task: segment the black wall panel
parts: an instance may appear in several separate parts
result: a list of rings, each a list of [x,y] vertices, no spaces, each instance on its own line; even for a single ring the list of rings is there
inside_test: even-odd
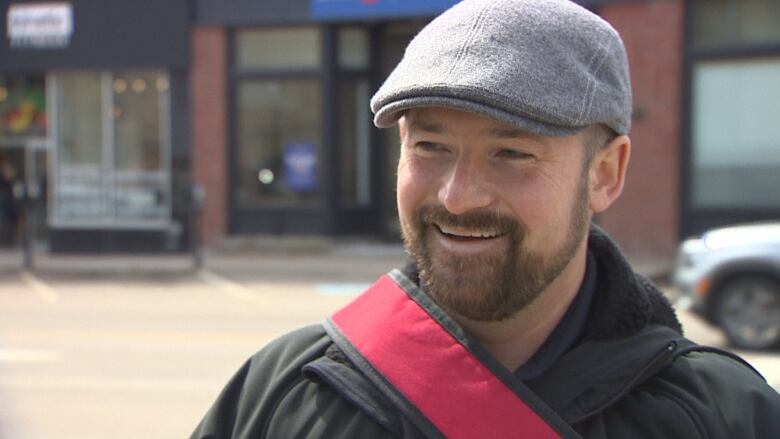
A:
[[[7,23],[8,10],[11,5],[40,2],[0,0],[0,33],[2,37],[0,44],[0,71],[11,72],[25,72],[58,69],[103,69],[153,67],[187,68],[189,53],[189,28],[191,21],[190,2],[185,0],[72,0],[65,2],[72,5],[74,30],[69,44],[61,48],[40,48],[11,47],[8,36]]]

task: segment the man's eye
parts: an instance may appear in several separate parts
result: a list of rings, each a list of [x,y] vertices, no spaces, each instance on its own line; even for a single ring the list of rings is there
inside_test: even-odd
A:
[[[517,150],[511,149],[501,149],[496,153],[496,157],[517,160],[533,159],[531,158],[535,157],[531,154],[524,151]]]
[[[415,143],[415,149],[421,152],[428,153],[432,153],[443,152],[446,150],[441,144],[432,142],[426,142],[423,141]]]

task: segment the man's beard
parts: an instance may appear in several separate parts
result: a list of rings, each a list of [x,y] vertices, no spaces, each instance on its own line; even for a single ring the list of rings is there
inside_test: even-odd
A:
[[[570,222],[563,245],[547,257],[524,247],[526,228],[519,220],[490,211],[474,212],[461,215],[452,215],[443,206],[422,206],[416,209],[408,224],[402,223],[403,238],[407,250],[417,264],[421,278],[435,302],[447,311],[474,321],[499,321],[509,318],[530,304],[562,273],[576,253],[585,235],[589,217],[587,207],[587,186],[582,182],[572,208]],[[447,253],[431,246],[432,233],[437,233],[434,224],[474,230],[492,230],[506,235],[508,243],[507,252],[495,251],[484,255],[464,256]]]

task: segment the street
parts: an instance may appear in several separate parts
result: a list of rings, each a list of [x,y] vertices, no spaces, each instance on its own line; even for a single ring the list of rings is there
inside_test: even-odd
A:
[[[277,276],[253,275],[248,271],[210,270],[144,278],[139,276],[113,277],[71,277],[12,272],[0,276],[0,438],[42,439],[47,438],[186,438],[234,371],[256,350],[276,336],[300,326],[319,322],[366,286],[384,263],[391,269],[396,256],[366,262],[370,269],[333,275],[295,274],[296,258],[278,264]],[[703,343],[723,345],[721,334],[683,311],[680,315],[690,338]],[[765,374],[771,385],[780,386],[780,355],[774,354],[744,354],[747,359]]]

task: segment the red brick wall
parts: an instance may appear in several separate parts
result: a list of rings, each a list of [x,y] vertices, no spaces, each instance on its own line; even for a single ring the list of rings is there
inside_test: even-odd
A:
[[[679,180],[682,66],[683,58],[683,2],[679,0],[657,0],[653,1],[606,5],[600,9],[600,15],[616,28],[625,42],[631,69],[635,115],[630,136],[632,140],[632,154],[628,170],[626,186],[620,199],[597,220],[617,241],[630,258],[635,262],[668,261],[673,255],[677,244]]]
[[[210,27],[195,27],[192,33],[191,95],[192,151],[192,171],[195,181],[205,189],[206,200],[201,223],[201,233],[206,245],[216,242],[226,235],[228,210],[226,199],[227,193],[227,99],[226,62],[227,52],[226,34],[224,28]]]

